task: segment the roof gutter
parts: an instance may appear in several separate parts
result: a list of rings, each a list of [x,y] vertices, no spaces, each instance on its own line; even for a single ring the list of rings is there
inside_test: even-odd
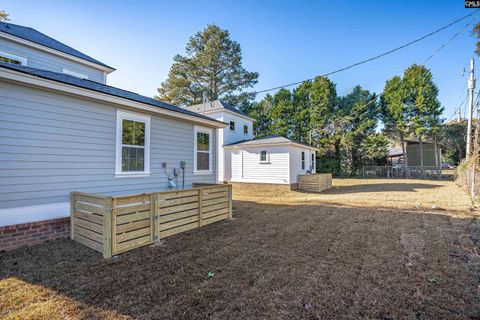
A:
[[[116,70],[116,69],[111,67],[89,61],[54,49],[48,47],[13,35],[0,31],[0,38],[2,38],[33,48],[46,52],[50,53],[75,62],[106,72],[108,74]]]
[[[313,150],[317,150],[317,148],[293,142],[283,142],[279,143],[270,143],[252,144],[248,144],[242,143],[230,145],[225,145],[222,147],[227,148],[235,148],[250,147],[254,147],[275,146],[293,146],[291,145],[298,147]]]
[[[224,128],[227,124],[223,122],[212,119],[206,119],[192,115],[190,115],[135,101],[96,91],[78,87],[76,86],[59,82],[20,72],[21,71],[12,70],[0,67],[0,80],[4,80],[10,82],[19,82],[25,85],[33,87],[38,87],[52,91],[59,91],[67,94],[85,97],[91,99],[105,102],[135,110],[140,110],[146,112],[163,115],[167,117],[190,122],[216,128]]]

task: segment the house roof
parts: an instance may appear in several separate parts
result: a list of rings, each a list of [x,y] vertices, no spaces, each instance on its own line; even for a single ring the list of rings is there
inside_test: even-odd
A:
[[[152,98],[140,95],[136,93],[110,86],[87,79],[82,79],[72,76],[66,74],[32,68],[14,64],[0,62],[0,68],[9,69],[44,79],[50,80],[98,92],[150,105],[156,107],[165,109],[187,115],[223,124],[224,123],[206,116],[166,103]]]
[[[208,102],[204,105],[203,103],[189,106],[186,107],[186,109],[200,113],[205,113],[205,114],[223,110],[227,110],[238,114],[244,117],[246,117],[252,120],[254,120],[253,118],[246,113],[240,110],[235,106],[227,102],[220,100],[214,100],[216,101]]]
[[[44,46],[79,58],[114,70],[115,69],[97,60],[62,43],[32,28],[4,22],[0,22],[0,32],[6,33]]]
[[[234,143],[228,144],[223,145],[226,146],[233,146],[237,147],[247,146],[245,147],[252,146],[264,146],[268,145],[289,144],[293,144],[298,145],[302,147],[306,147],[310,149],[317,149],[307,144],[290,139],[284,137],[279,135],[271,135],[251,140],[246,140]]]
[[[396,157],[403,156],[403,152],[402,148],[389,148],[387,157]]]

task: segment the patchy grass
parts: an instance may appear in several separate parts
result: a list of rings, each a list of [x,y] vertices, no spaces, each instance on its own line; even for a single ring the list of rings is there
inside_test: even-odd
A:
[[[334,190],[318,195],[299,193],[258,195],[250,188],[250,194],[237,192],[234,207],[235,220],[222,222],[169,238],[162,244],[134,250],[109,261],[103,260],[100,254],[69,240],[53,242],[43,245],[0,254],[0,317],[28,319],[100,318],[169,319],[320,319],[478,319],[480,315],[480,290],[467,226],[470,220],[469,201],[452,182],[441,181],[336,180]]]

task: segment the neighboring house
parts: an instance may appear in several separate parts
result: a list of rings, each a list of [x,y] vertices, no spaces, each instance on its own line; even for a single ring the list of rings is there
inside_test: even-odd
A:
[[[216,130],[225,126],[223,122],[147,97],[106,85],[107,75],[114,69],[33,29],[6,23],[0,23],[0,191],[0,251],[14,241],[4,234],[17,231],[18,224],[23,224],[22,229],[35,228],[29,223],[47,220],[68,225],[68,217],[61,221],[51,220],[70,216],[70,191],[111,194],[126,194],[165,190],[175,183],[180,188],[190,188],[193,182],[216,183],[216,153],[217,145]],[[52,226],[48,221],[34,224],[45,230]],[[45,234],[42,239],[53,236]]]
[[[435,145],[432,141],[426,141],[422,143],[423,157],[423,166],[428,167],[437,167],[441,166],[441,149],[438,145],[436,150]],[[414,140],[406,140],[406,151],[408,159],[408,166],[421,166],[421,162],[420,157],[421,155],[419,142]]]
[[[276,184],[288,185],[292,188],[296,187],[298,175],[316,172],[315,163],[315,148],[308,145],[278,136],[272,136],[254,139],[253,132],[253,119],[233,106],[225,102],[217,100],[209,103],[188,106],[188,110],[203,114],[228,124],[226,128],[218,130],[218,156],[219,160],[218,177],[218,182],[230,182]]]
[[[441,146],[437,143],[437,149],[435,149],[435,144],[430,141],[425,141],[422,143],[423,157],[423,167],[440,167],[442,163],[442,153]],[[418,141],[414,140],[405,140],[405,150],[407,154],[408,160],[408,166],[413,167],[421,167],[420,152],[420,145]],[[401,146],[400,147],[390,148],[387,158],[389,165],[396,165],[403,164],[404,160],[404,155]]]
[[[246,140],[250,140],[254,138],[253,131],[253,125],[254,119],[249,116],[232,105],[223,101],[217,100],[203,104],[199,104],[186,107],[186,109],[195,112],[205,115],[228,124],[225,128],[219,129],[217,132],[218,147],[217,151],[218,155],[217,170],[218,173],[217,180],[219,182],[231,181],[231,163],[230,154],[224,152],[223,145],[225,145]]]

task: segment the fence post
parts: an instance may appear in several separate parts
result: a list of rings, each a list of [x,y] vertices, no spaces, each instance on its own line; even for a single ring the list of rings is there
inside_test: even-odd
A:
[[[229,184],[228,187],[228,193],[227,191],[228,199],[228,218],[231,219],[233,218],[232,200],[232,184]]]
[[[200,188],[198,188],[198,208],[199,224],[199,228],[202,227],[203,223],[203,200],[202,189]]]
[[[71,203],[70,210],[70,239],[73,240],[74,240],[74,235],[75,217],[76,198],[76,195],[73,191],[71,194],[70,205]]]
[[[156,241],[159,240],[159,207],[158,202],[159,204],[159,198],[158,200],[159,194],[157,193],[152,193],[151,196],[151,202],[152,226],[151,231],[152,229],[152,241]]]
[[[103,217],[103,256],[106,260],[112,257],[112,214],[113,198],[108,196],[105,200],[105,211]]]
[[[475,162],[472,166],[471,181],[471,197],[473,201],[475,198]]]

